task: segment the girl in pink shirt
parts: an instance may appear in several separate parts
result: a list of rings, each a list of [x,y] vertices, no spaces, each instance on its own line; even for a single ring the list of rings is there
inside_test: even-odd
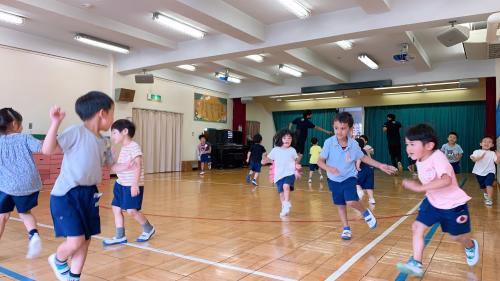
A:
[[[443,232],[449,233],[452,239],[464,245],[468,264],[473,267],[479,260],[479,243],[468,235],[470,231],[470,222],[467,201],[471,199],[458,185],[453,168],[444,154],[438,148],[438,139],[437,134],[432,127],[426,124],[419,124],[406,129],[405,138],[408,154],[413,160],[417,160],[418,176],[422,184],[415,181],[404,179],[403,184],[406,188],[416,192],[426,192],[426,198],[422,201],[417,218],[412,226],[414,258],[407,263],[399,263],[397,267],[401,272],[423,277],[422,262],[423,251],[425,246],[424,235],[425,231],[435,223],[440,223]]]

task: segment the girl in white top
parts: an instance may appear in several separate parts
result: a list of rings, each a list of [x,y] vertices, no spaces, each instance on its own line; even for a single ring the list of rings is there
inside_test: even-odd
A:
[[[486,136],[482,138],[480,145],[481,145],[482,149],[473,151],[475,152],[470,156],[471,160],[475,163],[472,173],[476,174],[476,177],[481,189],[488,191],[484,195],[486,200],[485,205],[492,205],[493,187],[492,187],[495,177],[496,169],[495,164],[499,164],[500,160],[500,152],[496,151],[494,152],[490,150],[494,145],[494,141],[492,136]]]
[[[371,159],[374,152],[374,148],[369,145],[368,144],[369,139],[368,136],[364,135],[361,135],[359,138],[363,140],[365,144],[366,145],[362,148],[367,152],[367,154]]]
[[[266,158],[262,160],[262,166],[274,160],[272,171],[274,174],[273,182],[276,183],[282,204],[282,211],[279,216],[285,216],[289,213],[291,205],[290,200],[290,192],[294,190],[294,186],[296,169],[301,169],[301,166],[297,163],[298,156],[296,150],[291,146],[294,140],[292,131],[286,129],[282,129],[274,136],[275,142],[275,146]]]

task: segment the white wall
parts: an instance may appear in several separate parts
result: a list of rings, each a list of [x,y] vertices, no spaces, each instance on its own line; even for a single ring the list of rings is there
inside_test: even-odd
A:
[[[271,112],[266,111],[262,103],[254,103],[246,105],[246,120],[256,121],[260,122],[260,133],[263,138],[262,146],[263,145],[269,153],[273,146],[273,137],[276,133],[274,125],[273,117]]]

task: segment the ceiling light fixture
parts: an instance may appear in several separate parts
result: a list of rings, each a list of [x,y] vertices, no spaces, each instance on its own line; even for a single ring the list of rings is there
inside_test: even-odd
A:
[[[348,40],[344,40],[340,41],[334,42],[343,49],[345,50],[349,50],[352,49],[353,43]]]
[[[298,94],[293,94],[292,95],[288,95],[274,96],[269,97],[271,98],[283,98],[290,97],[301,96]]]
[[[263,56],[259,55],[250,55],[245,57],[259,63],[263,62],[264,59]]]
[[[399,86],[383,87],[373,88],[373,90],[383,90],[392,89],[405,88],[416,87],[416,85],[401,85],[403,86]]]
[[[291,102],[306,101],[310,101],[315,99],[311,98],[309,99],[303,99],[289,100],[285,100],[285,102]]]
[[[156,11],[153,15],[153,20],[158,23],[163,25],[181,32],[185,34],[193,37],[199,39],[203,39],[206,35],[206,33],[198,28],[195,27],[178,19],[168,16],[162,14]]]
[[[372,69],[378,69],[379,67],[376,63],[365,54],[360,54],[358,57],[359,60]]]
[[[301,72],[286,65],[280,63],[279,68],[281,71],[296,77],[300,77],[302,76],[302,72]]]
[[[451,91],[461,90],[465,90],[468,88],[453,88],[449,89],[441,89],[435,90],[417,91],[404,92],[388,93],[383,93],[383,95],[394,95],[403,94],[420,93],[434,92]]]
[[[319,98],[315,98],[315,100],[322,100],[331,99],[335,99],[348,98],[345,96],[340,96],[336,97],[331,97]]]
[[[195,71],[196,69],[197,68],[193,65],[180,65],[176,67],[190,71]]]
[[[0,21],[4,21],[9,23],[17,25],[21,25],[25,22],[25,18],[8,12],[6,11],[0,10]]]
[[[226,79],[227,82],[236,83],[241,83],[241,79],[231,76],[227,76],[227,81]],[[225,78],[226,76],[224,73],[221,73],[217,72],[216,75],[216,77],[220,79],[221,78]]]
[[[416,86],[422,87],[442,85],[459,84],[460,82],[458,81],[454,81],[456,82],[444,82],[438,83],[424,84],[420,84]]]
[[[77,33],[74,39],[82,43],[101,48],[116,52],[117,52],[125,54],[129,54],[131,49],[127,46],[101,39],[91,36],[80,33]]]
[[[328,94],[335,93],[335,91],[330,91],[326,92],[318,92],[310,93],[300,94],[303,96],[313,95],[317,95]]]
[[[295,0],[275,0],[291,12],[301,19],[305,19],[310,17],[311,13],[309,9],[307,9],[304,5],[299,2]]]

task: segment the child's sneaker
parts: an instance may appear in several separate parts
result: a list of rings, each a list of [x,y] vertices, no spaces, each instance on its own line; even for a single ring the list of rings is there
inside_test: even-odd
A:
[[[250,183],[251,181],[251,174],[248,174],[247,177],[246,181],[248,182],[246,183]]]
[[[369,214],[365,217],[364,218],[368,225],[371,229],[375,229],[377,225],[377,221],[372,212],[368,209],[366,209]]]
[[[484,197],[487,201],[489,198],[487,193],[484,193]]]
[[[312,178],[309,178],[308,183],[312,183]]]
[[[28,250],[26,258],[31,259],[35,258],[36,257],[41,253],[42,249],[42,245],[41,240],[38,233],[34,233],[30,240],[29,239]]]
[[[202,175],[206,172],[203,171],[199,173],[201,174],[199,175]]]
[[[137,242],[144,242],[148,241],[155,232],[154,225],[153,227],[149,233],[144,232],[139,236],[141,237],[137,238]]]
[[[280,216],[284,216],[288,215],[290,211],[291,203],[286,201],[283,201],[282,204],[282,213],[281,211]]]
[[[48,257],[48,261],[56,277],[59,281],[67,281],[68,279],[69,272],[70,268],[68,266],[67,262],[62,263],[62,264],[57,261],[56,258],[56,254],[54,253]]]
[[[415,176],[419,175],[415,172],[411,175]]]
[[[487,199],[485,203],[488,207],[489,206],[493,205],[492,200],[493,199]]]
[[[320,178],[318,179],[323,180],[323,176],[324,175],[320,174]]]
[[[375,202],[374,198],[370,198],[369,200],[369,204],[375,204]]]
[[[397,267],[399,271],[403,272],[401,273],[409,274],[420,277],[424,276],[423,275],[423,271],[422,264],[416,261],[412,260],[409,261],[409,262],[405,264],[403,263],[398,263]]]
[[[472,239],[472,241],[474,245],[473,247],[469,249],[465,248],[466,255],[467,259],[467,262],[469,266],[473,266],[476,265],[479,259],[479,244],[476,239]]]
[[[362,200],[363,195],[364,197],[364,192],[362,190],[358,190],[357,193],[360,201],[361,200]]]
[[[124,236],[121,238],[116,238],[116,236],[110,239],[105,240],[101,243],[103,243],[103,245],[109,246],[107,245],[122,244],[127,243],[127,238],[128,237]]]
[[[351,238],[351,230],[343,230],[341,238],[344,240],[350,240]]]
[[[258,186],[258,185],[255,179],[254,178],[252,182],[251,182],[254,186]]]
[[[208,164],[208,168],[210,171],[211,167],[211,164]]]

